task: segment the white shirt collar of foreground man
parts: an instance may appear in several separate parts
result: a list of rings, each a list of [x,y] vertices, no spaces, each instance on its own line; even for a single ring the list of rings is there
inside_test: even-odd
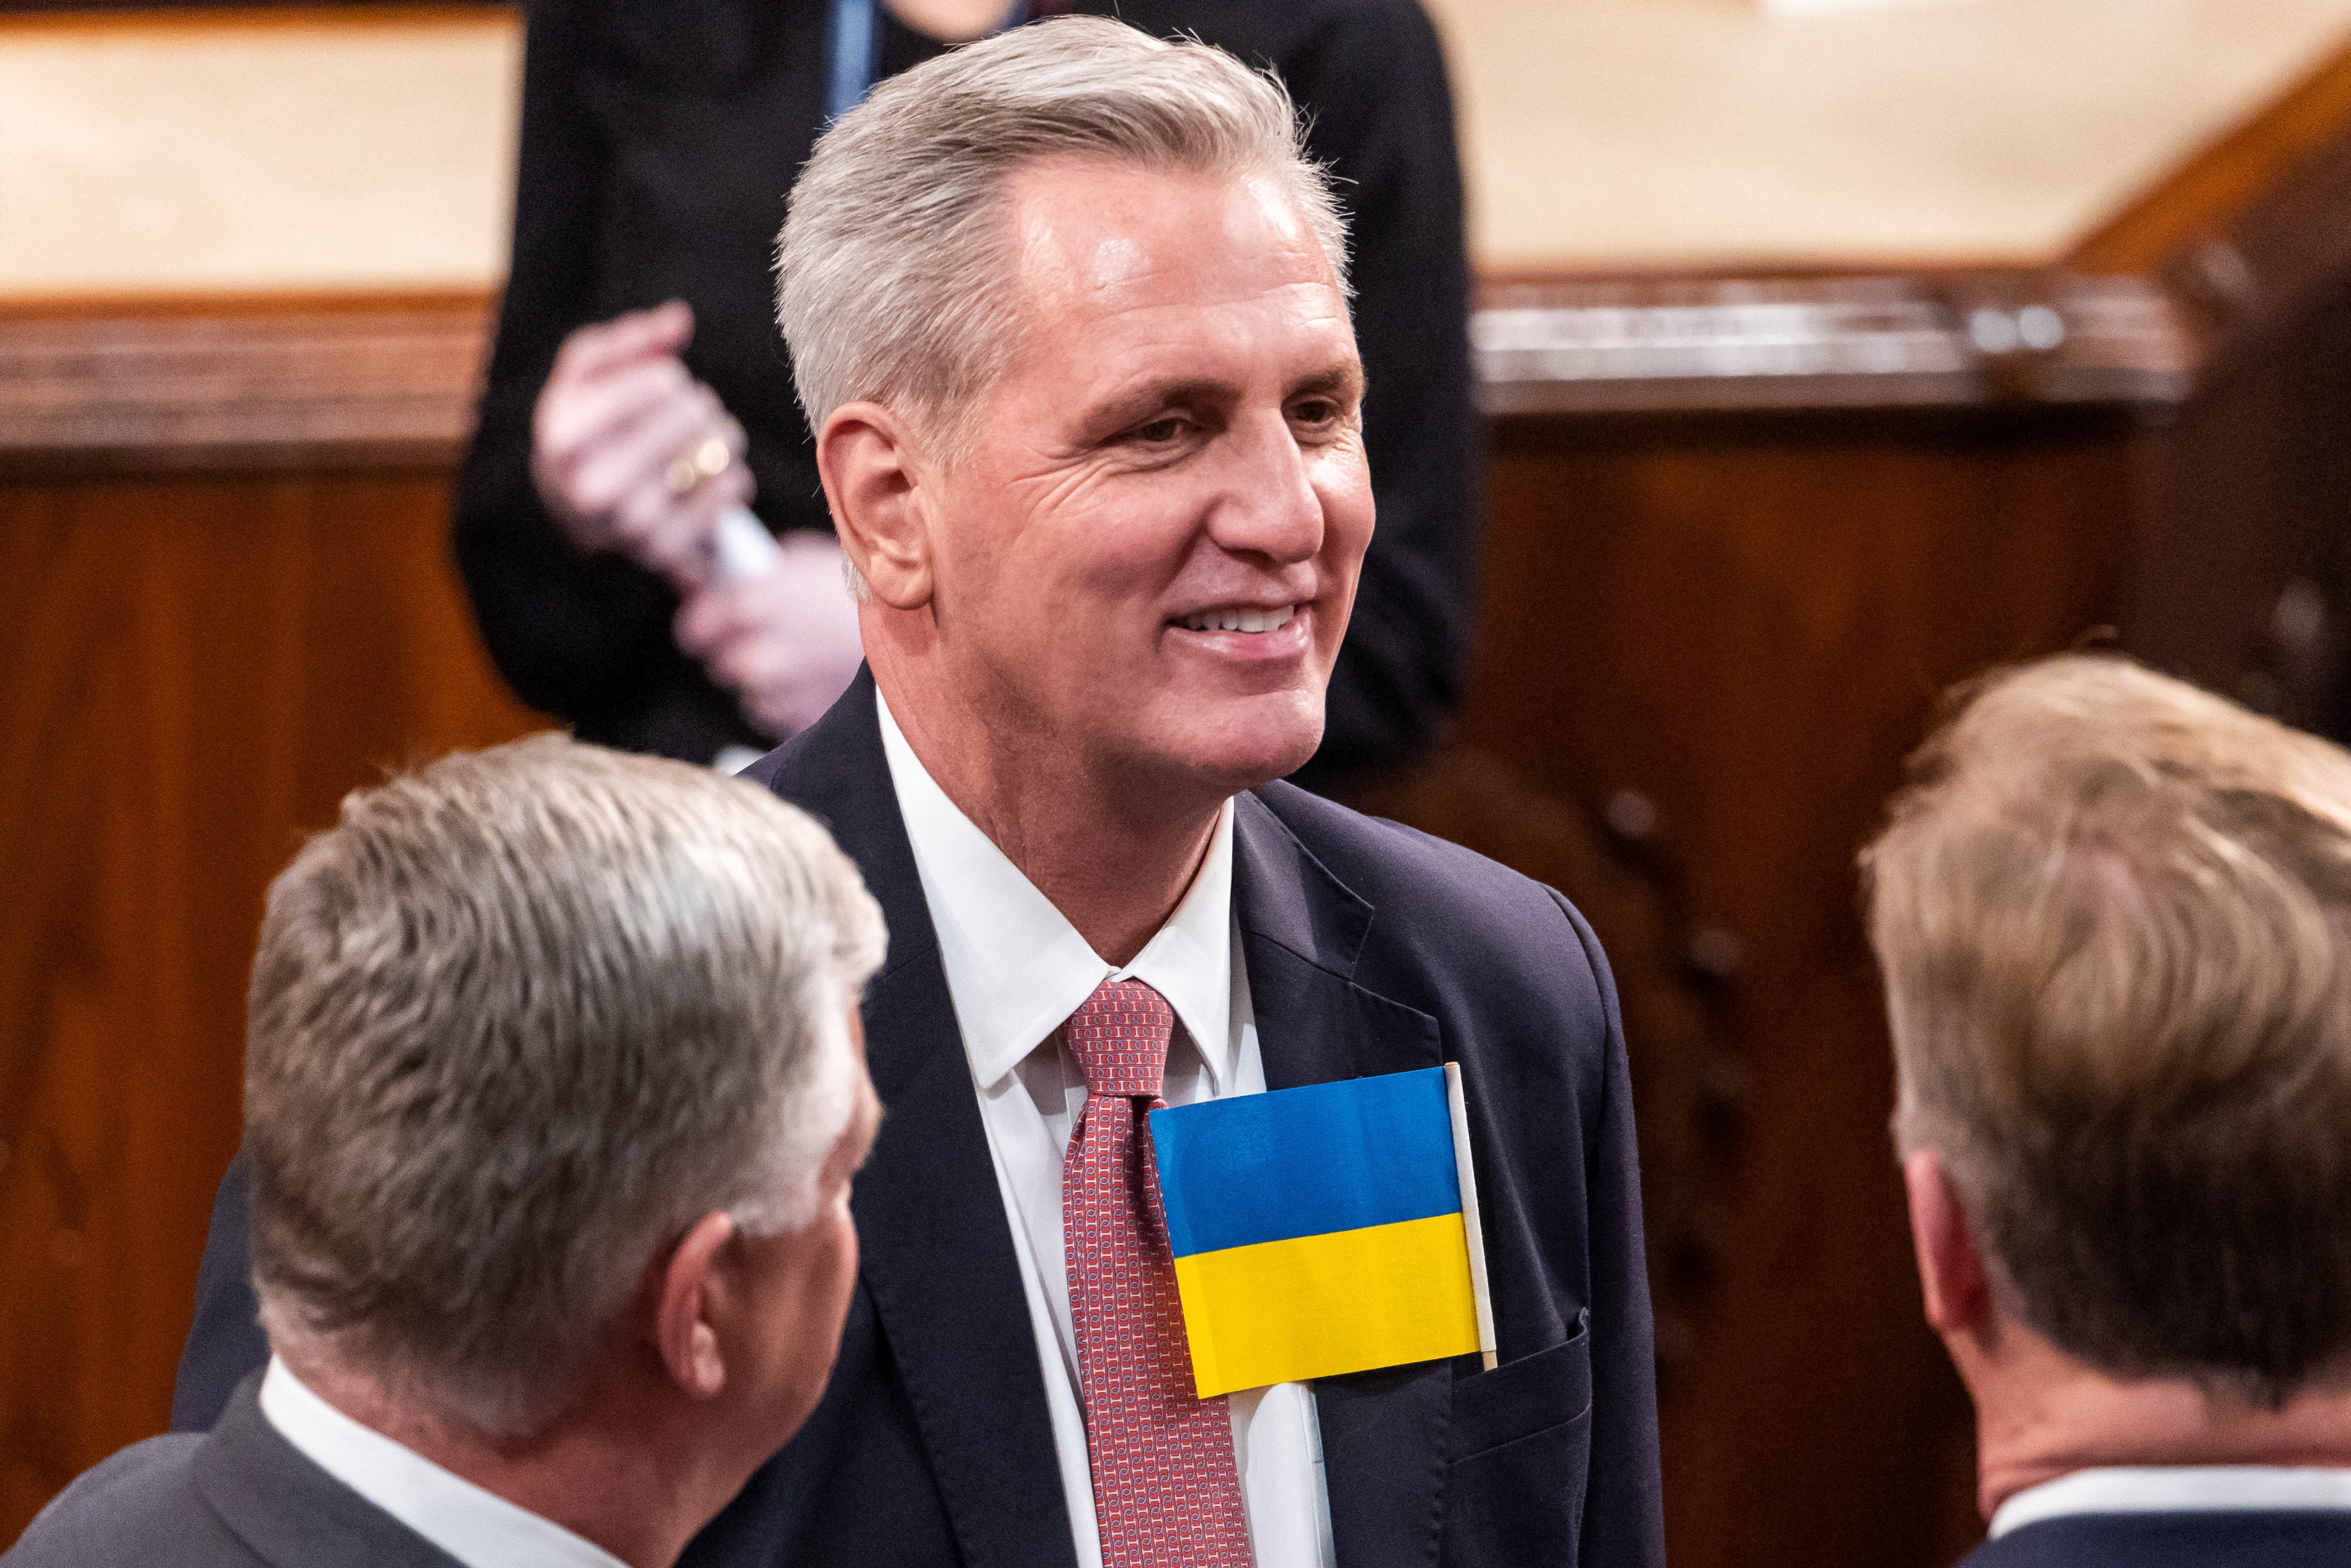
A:
[[[1134,977],[1148,983],[1170,1003],[1215,1092],[1234,1082],[1240,1031],[1233,1017],[1231,904],[1233,806],[1226,801],[1205,861],[1181,904],[1133,962],[1122,969],[1102,960],[1064,916],[956,805],[924,768],[877,692],[885,755],[918,866],[974,1079],[984,1091],[998,1084],[1107,979]],[[1167,1074],[1174,1080],[1193,1067],[1172,1050]]]
[[[939,946],[1020,1270],[1080,1568],[1100,1568],[1101,1558],[1067,1281],[1061,1204],[1062,1155],[1085,1098],[1082,1075],[1069,1053],[1050,1044],[1052,1034],[1104,979],[1141,978],[1166,998],[1181,1026],[1170,1051],[1164,1096],[1174,1105],[1265,1090],[1265,1081],[1245,967],[1238,960],[1232,904],[1234,803],[1226,801],[1202,866],[1175,913],[1128,967],[1109,966],[930,777],[877,692],[883,744]],[[1335,1562],[1312,1385],[1290,1383],[1228,1396],[1253,1556],[1261,1568],[1329,1568]]]
[[[563,1527],[478,1487],[340,1412],[301,1382],[280,1359],[271,1358],[257,1397],[264,1416],[288,1443],[333,1478],[467,1568],[627,1568],[621,1560]]]
[[[2076,1471],[2012,1495],[1997,1509],[1988,1532],[1995,1539],[2031,1524],[2075,1515],[2125,1513],[2351,1510],[2351,1469],[2311,1467],[2227,1466],[2184,1466],[2177,1467],[2105,1467]]]

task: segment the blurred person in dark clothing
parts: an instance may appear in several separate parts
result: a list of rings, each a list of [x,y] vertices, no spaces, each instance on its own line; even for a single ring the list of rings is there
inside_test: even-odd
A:
[[[821,126],[883,78],[973,37],[1049,9],[1113,14],[1155,37],[1185,32],[1280,73],[1310,118],[1309,151],[1332,167],[1353,226],[1356,326],[1371,388],[1364,413],[1379,522],[1329,696],[1326,738],[1300,780],[1327,789],[1407,758],[1433,740],[1458,702],[1476,572],[1475,442],[1466,333],[1468,286],[1451,103],[1437,37],[1414,0],[1094,0],[1002,9],[998,0],[549,0],[530,5],[512,269],[475,439],[460,479],[456,554],[493,658],[526,701],[567,718],[583,738],[704,762],[805,728],[846,684],[859,664],[855,625],[789,360],[771,319],[773,247],[789,188]],[[747,502],[783,546],[769,569],[731,578],[713,569],[716,517]]]

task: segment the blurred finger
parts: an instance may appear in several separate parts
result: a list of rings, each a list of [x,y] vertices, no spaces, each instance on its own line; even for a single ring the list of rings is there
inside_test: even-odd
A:
[[[557,480],[574,509],[590,514],[619,510],[625,497],[650,484],[674,497],[682,493],[673,482],[672,467],[681,455],[691,460],[711,439],[724,415],[714,394],[695,382],[635,411],[633,419],[607,428],[596,441],[583,445],[570,472],[556,467]]]
[[[682,497],[672,496],[658,482],[639,486],[628,498],[615,520],[616,543],[635,562],[665,577],[680,593],[699,589],[714,574],[716,549],[716,507],[701,494]]]
[[[855,608],[839,580],[839,549],[831,538],[795,533],[779,539],[778,561],[765,573],[693,594],[682,607],[674,630],[682,647],[699,661],[715,683],[736,693],[754,723],[780,738],[814,722],[848,685],[862,658]]]
[[[692,656],[708,663],[727,642],[758,630],[758,608],[742,592],[739,584],[705,589],[685,597],[672,629],[678,645]]]
[[[639,361],[604,379],[556,389],[551,382],[535,413],[534,441],[558,468],[604,447],[636,426],[674,406],[693,402],[699,388],[678,360],[666,357]],[[707,407],[716,409],[715,396],[710,396]]]
[[[728,507],[747,505],[755,487],[747,471],[738,464],[684,497],[675,498],[667,517],[656,526],[658,536],[649,543],[650,564],[670,580],[672,586],[683,594],[711,584],[717,571],[719,515]]]
[[[719,685],[740,695],[758,711],[763,701],[779,693],[790,672],[790,653],[772,631],[746,630],[723,641],[705,662],[705,667]]]
[[[575,329],[559,349],[549,380],[594,379],[632,361],[652,355],[677,355],[691,342],[694,328],[693,309],[682,300],[671,300],[662,305]]]
[[[682,497],[694,490],[705,481],[723,474],[735,462],[736,455],[725,437],[713,434],[673,456],[664,471],[664,484],[672,493]]]

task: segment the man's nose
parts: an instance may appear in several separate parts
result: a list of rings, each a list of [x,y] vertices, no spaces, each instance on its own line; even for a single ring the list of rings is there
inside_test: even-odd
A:
[[[1237,422],[1226,433],[1228,461],[1221,466],[1223,482],[1209,518],[1208,532],[1216,544],[1229,554],[1259,558],[1284,565],[1312,559],[1321,549],[1324,528],[1323,509],[1306,460],[1286,416],[1279,411]]]

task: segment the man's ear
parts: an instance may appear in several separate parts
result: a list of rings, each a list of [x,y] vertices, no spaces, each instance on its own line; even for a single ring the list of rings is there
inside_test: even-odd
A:
[[[844,551],[875,598],[897,610],[918,609],[929,601],[932,591],[931,541],[922,491],[923,475],[911,429],[896,413],[873,402],[845,404],[828,418],[817,438],[818,466]]]
[[[1991,1324],[1994,1306],[1988,1270],[1956,1188],[1934,1150],[1916,1150],[1903,1163],[1909,1216],[1928,1324],[1945,1337],[1977,1333]]]
[[[712,1399],[723,1390],[726,1380],[725,1360],[712,1321],[715,1294],[725,1287],[717,1267],[720,1255],[736,1236],[735,1220],[723,1211],[712,1211],[689,1229],[664,1262],[656,1259],[654,1338],[661,1358],[673,1381],[695,1398]]]

